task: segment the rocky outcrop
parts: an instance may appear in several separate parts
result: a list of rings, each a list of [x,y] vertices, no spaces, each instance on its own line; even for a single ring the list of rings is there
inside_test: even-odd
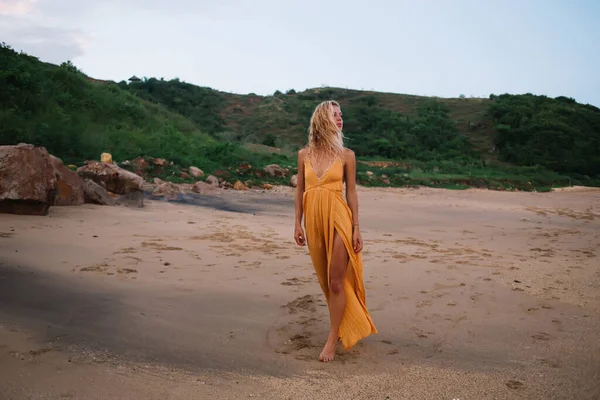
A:
[[[200,178],[204,177],[204,172],[198,168],[194,166],[190,166],[189,168],[189,172],[192,176],[196,178]]]
[[[57,178],[55,170],[50,161],[50,155],[44,147],[37,147],[27,144],[0,146],[0,212],[29,215],[47,215],[49,207],[54,204],[56,192]]]
[[[94,161],[88,161],[85,165],[77,169],[77,174],[84,179],[90,179],[97,183],[108,191],[116,194],[123,195],[135,192],[141,192],[143,189],[143,178],[135,173],[128,171],[113,164],[105,163]]]
[[[103,205],[108,205],[110,206],[115,205],[115,199],[109,195],[109,193],[102,187],[91,179],[86,179],[83,185],[85,202],[88,203]]]
[[[172,200],[176,199],[185,194],[185,191],[183,187],[168,181],[163,181],[156,177],[154,180],[156,187],[152,193],[153,197],[154,196],[162,197],[168,200]]]
[[[206,194],[211,192],[214,191],[214,187],[210,185],[205,182],[199,181],[197,181],[191,188],[192,192],[199,194]]]
[[[53,204],[57,206],[70,206],[85,204],[85,182],[79,175],[65,166],[61,159],[52,155],[49,155],[50,162],[54,169],[57,177],[56,194]]]
[[[219,187],[219,183],[220,183],[218,178],[212,175],[211,175],[206,178],[206,183],[213,187]]]
[[[272,164],[265,167],[264,170],[269,176],[274,177],[280,177],[284,178],[286,175],[286,170],[280,166],[276,164]]]
[[[233,186],[234,189],[240,191],[244,191],[248,190],[248,188],[245,184],[238,180],[238,182],[237,180]]]

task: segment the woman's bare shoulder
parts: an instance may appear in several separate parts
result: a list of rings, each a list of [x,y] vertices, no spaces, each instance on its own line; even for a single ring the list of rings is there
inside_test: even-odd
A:
[[[344,148],[343,156],[345,162],[351,162],[355,161],[355,152],[352,150],[348,148]]]
[[[308,150],[310,149],[304,148],[303,148],[299,150],[297,154],[298,162],[299,164],[303,164],[308,154]]]

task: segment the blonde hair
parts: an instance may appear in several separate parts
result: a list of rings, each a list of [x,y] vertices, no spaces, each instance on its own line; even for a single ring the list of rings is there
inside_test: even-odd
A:
[[[311,117],[308,132],[308,148],[310,154],[318,153],[322,155],[331,155],[338,156],[344,151],[344,145],[343,141],[344,137],[342,132],[335,123],[334,116],[334,107],[341,108],[338,102],[332,100],[324,101],[317,105]]]

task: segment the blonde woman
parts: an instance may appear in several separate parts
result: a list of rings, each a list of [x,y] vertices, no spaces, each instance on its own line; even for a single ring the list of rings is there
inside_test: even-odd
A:
[[[361,254],[363,243],[359,228],[358,201],[356,186],[356,161],[354,152],[344,147],[342,130],[343,124],[341,106],[335,101],[324,101],[316,107],[310,121],[308,145],[298,152],[298,179],[295,204],[295,224],[294,237],[299,246],[308,245],[310,256],[329,307],[330,319],[330,330],[328,338],[319,358],[323,362],[333,361],[337,344],[340,339],[345,350],[352,347],[360,340],[377,331],[367,310],[363,280],[363,266]],[[346,187],[346,202],[343,197],[344,183]],[[304,215],[304,230],[301,224]]]

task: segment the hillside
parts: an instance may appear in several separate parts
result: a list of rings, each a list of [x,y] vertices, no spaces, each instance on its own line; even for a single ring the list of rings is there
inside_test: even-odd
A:
[[[170,109],[193,119],[215,137],[245,143],[264,144],[293,152],[306,143],[306,126],[315,104],[325,99],[337,99],[344,110],[347,142],[362,158],[427,162],[436,161],[450,161],[462,165],[511,166],[541,166],[553,171],[581,176],[596,176],[600,174],[600,161],[594,149],[600,149],[600,109],[589,105],[583,105],[564,97],[553,99],[544,96],[524,95],[491,95],[489,99],[472,99],[464,98],[446,99],[331,88],[313,89],[298,93],[292,90],[285,94],[278,92],[271,96],[236,95],[196,86],[176,80],[168,81],[151,79],[129,84],[122,82],[120,86],[146,99],[164,105]]]
[[[291,91],[285,94],[277,91],[273,96],[239,95],[221,92],[208,88],[195,86],[178,80],[167,81],[151,78],[140,82],[126,83],[121,81],[120,86],[147,100],[155,102],[192,119],[214,136],[245,143],[262,144],[288,150],[293,152],[306,143],[306,127],[315,105],[321,100],[336,99],[341,103],[344,110],[347,142],[360,155],[369,157],[431,159],[436,157],[426,157],[424,153],[431,150],[439,150],[444,159],[449,155],[442,147],[452,140],[458,141],[449,146],[462,153],[468,153],[471,148],[477,153],[485,155],[484,159],[495,160],[496,156],[489,152],[492,148],[491,118],[486,114],[491,101],[479,99],[435,99],[416,96],[370,92],[333,88],[312,89],[301,93]],[[422,129],[433,126],[444,132],[436,138],[435,129],[425,129],[421,132],[415,132],[420,124]],[[404,137],[410,129],[417,136],[409,140]],[[437,121],[426,118],[436,113]]]
[[[90,79],[77,70],[75,66],[67,62],[59,66],[41,62],[35,57],[16,52],[6,44],[1,44],[0,50],[0,145],[24,142],[46,147],[49,152],[62,158],[65,163],[79,164],[88,159],[98,159],[102,152],[110,152],[115,160],[126,160],[141,156],[162,157],[183,166],[193,165],[210,170],[221,168],[224,162],[241,162],[256,156],[251,151],[219,142],[199,128],[195,122],[159,104],[147,101],[121,88],[115,83]],[[259,161],[268,162],[280,159],[269,156],[261,156]]]
[[[31,143],[44,146],[67,162],[76,164],[88,159],[98,159],[101,152],[111,152],[115,160],[130,160],[138,156],[159,157],[174,162],[168,176],[176,179],[178,169],[193,165],[231,180],[266,179],[257,170],[270,163],[280,163],[294,173],[296,150],[305,144],[307,123],[316,104],[324,99],[336,99],[341,103],[344,113],[346,142],[359,156],[358,180],[361,184],[389,186],[422,185],[453,188],[480,187],[547,191],[550,187],[574,184],[600,185],[600,160],[595,149],[600,149],[600,109],[564,97],[555,99],[527,94],[492,96],[488,99],[446,99],[332,88],[317,88],[298,93],[292,90],[267,96],[231,94],[175,80],[144,79],[140,82],[106,82],[87,77],[68,61],[59,66],[40,62],[37,58],[15,51],[3,44],[0,48],[0,85],[3,95],[0,99],[0,144]]]

